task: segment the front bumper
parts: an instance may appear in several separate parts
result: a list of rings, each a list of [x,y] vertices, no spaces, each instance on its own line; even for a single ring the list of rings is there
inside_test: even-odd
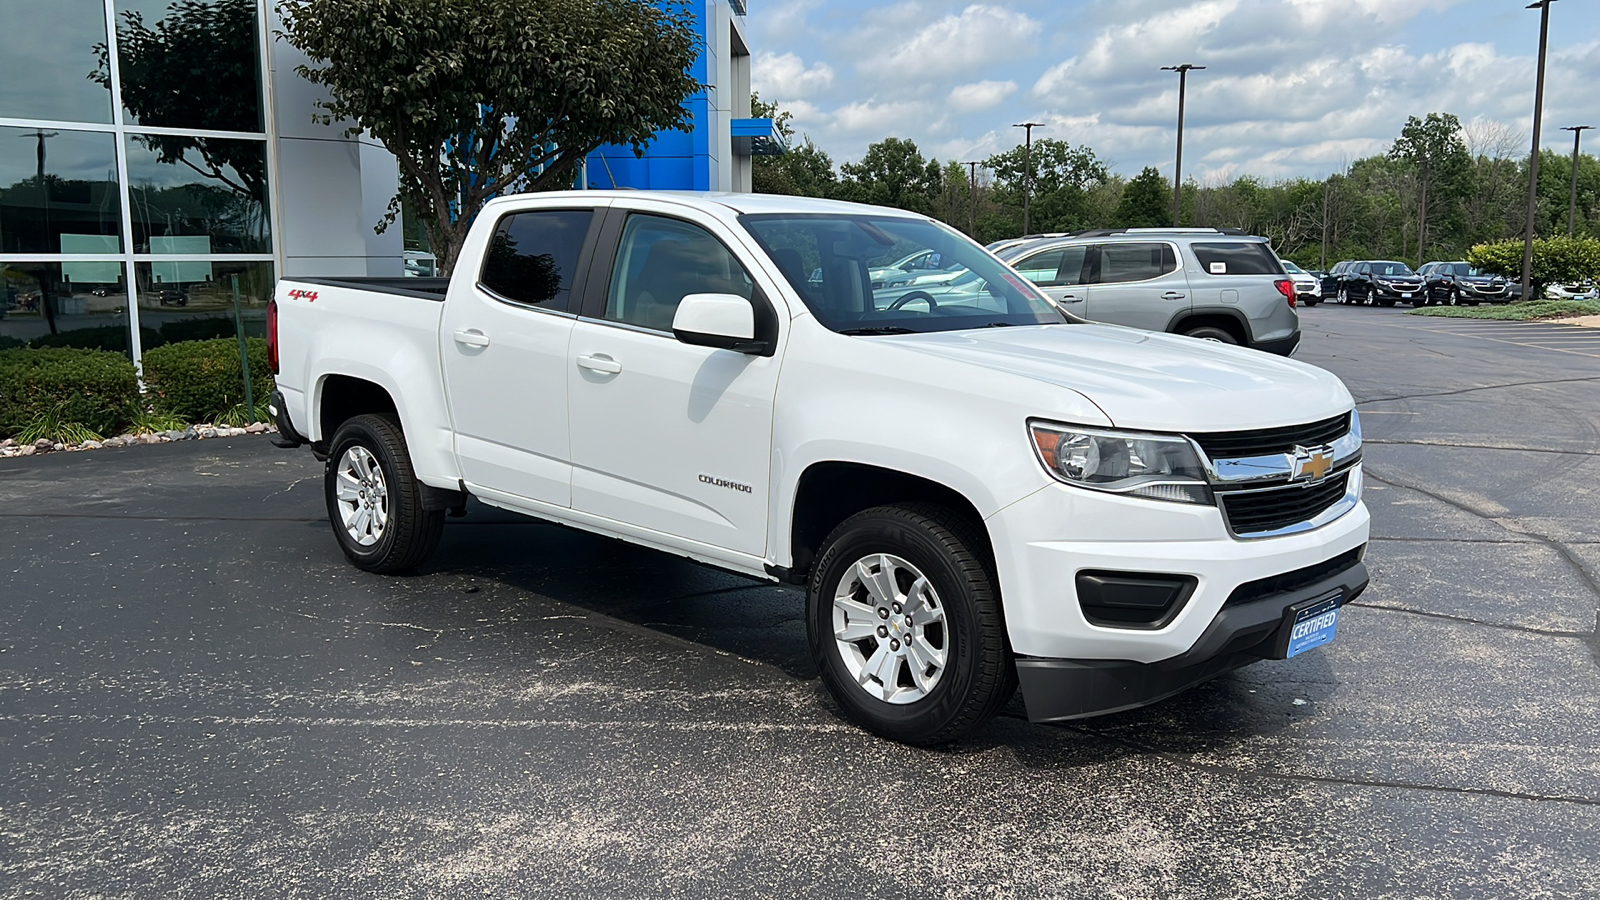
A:
[[[1368,573],[1363,563],[1355,559],[1349,566],[1314,580],[1301,579],[1298,586],[1224,606],[1189,651],[1151,664],[1125,660],[1037,658],[1019,658],[1015,664],[1030,721],[1064,720],[1116,712],[1156,702],[1217,676],[1263,659],[1282,658],[1292,624],[1291,607],[1318,598],[1336,594],[1340,607],[1356,598],[1368,585]]]

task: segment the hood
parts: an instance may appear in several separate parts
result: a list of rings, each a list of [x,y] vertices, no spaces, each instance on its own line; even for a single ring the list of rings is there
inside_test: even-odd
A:
[[[1117,427],[1169,432],[1227,431],[1301,424],[1349,411],[1354,402],[1342,382],[1326,370],[1263,352],[1185,337],[1112,326],[1086,324],[1005,327],[871,338],[903,349],[1007,373],[1079,392],[1100,408]]]

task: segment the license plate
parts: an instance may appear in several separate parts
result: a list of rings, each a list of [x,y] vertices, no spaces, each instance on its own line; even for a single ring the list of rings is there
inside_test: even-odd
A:
[[[1334,640],[1341,599],[1341,595],[1335,595],[1311,603],[1296,611],[1290,633],[1286,656],[1291,658],[1303,652],[1328,644]]]
[[[1401,295],[1403,299],[1408,299],[1412,297],[1412,292],[1405,292]]]

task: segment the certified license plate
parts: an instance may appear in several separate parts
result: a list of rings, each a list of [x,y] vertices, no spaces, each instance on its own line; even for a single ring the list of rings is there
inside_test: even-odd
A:
[[[1405,292],[1401,294],[1403,299],[1408,299],[1412,297],[1412,292]]]
[[[1339,594],[1311,603],[1296,611],[1291,629],[1286,656],[1291,658],[1301,653],[1329,643],[1334,640],[1341,598]]]

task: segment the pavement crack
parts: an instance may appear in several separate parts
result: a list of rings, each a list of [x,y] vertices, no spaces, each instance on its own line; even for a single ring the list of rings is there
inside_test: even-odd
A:
[[[1474,449],[1518,452],[1541,453],[1557,455],[1595,457],[1600,457],[1600,452],[1579,450],[1562,450],[1547,448],[1457,443],[1444,441],[1365,439],[1363,443],[1369,445],[1421,446],[1460,449]]]
[[[1201,762],[1190,757],[1162,749],[1152,744],[1080,726],[1063,724],[1056,726],[1087,736],[1101,738],[1158,758],[1178,766],[1200,772],[1241,777],[1254,777],[1285,782],[1416,791],[1461,796],[1476,796],[1544,802],[1558,802],[1600,808],[1600,798],[1555,794],[1539,794],[1482,787],[1469,787],[1386,780],[1313,775],[1303,773],[1277,772]]]
[[[1346,605],[1378,610],[1395,612],[1460,623],[1553,637],[1587,640],[1591,637],[1591,633],[1556,629],[1545,629],[1508,623],[1496,623],[1474,618],[1411,608],[1357,601],[1349,601]]]
[[[1446,391],[1427,392],[1370,398],[1358,401],[1357,406],[1373,403],[1380,403],[1414,399],[1454,396],[1484,391],[1508,389],[1518,387],[1600,381],[1600,376],[1587,376],[1564,379],[1548,379],[1479,386]]]

